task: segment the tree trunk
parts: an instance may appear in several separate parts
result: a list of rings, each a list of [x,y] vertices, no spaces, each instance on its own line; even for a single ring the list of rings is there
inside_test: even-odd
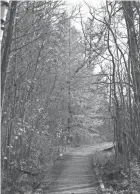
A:
[[[4,95],[5,85],[6,80],[8,65],[9,57],[10,53],[10,49],[12,41],[13,24],[13,22],[15,17],[16,9],[16,7],[18,2],[16,1],[12,1],[11,6],[9,20],[7,32],[7,35],[5,41],[3,54],[2,58],[1,67],[1,96],[2,106],[3,104]]]
[[[3,37],[4,25],[6,18],[8,10],[9,4],[9,0],[5,0],[7,1],[1,1],[1,23],[0,36],[0,42],[1,42]]]
[[[136,124],[137,135],[137,139],[134,140],[139,144],[140,140],[140,131],[139,133],[140,125],[140,49],[139,45],[140,31],[140,23],[138,29],[135,24],[136,17],[134,13],[134,8],[136,8],[137,12],[137,18],[139,22],[140,20],[140,4],[136,4],[133,2],[125,1],[122,2],[123,7],[125,20],[127,29],[128,42],[129,50],[129,56],[130,60],[131,70],[133,81],[134,102],[134,116]],[[135,131],[131,132],[134,133],[134,132]]]

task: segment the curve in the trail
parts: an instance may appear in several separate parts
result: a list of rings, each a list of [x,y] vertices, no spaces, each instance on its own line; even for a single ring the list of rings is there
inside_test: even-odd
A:
[[[57,176],[56,180],[52,185],[50,189],[44,191],[44,194],[97,194],[97,183],[93,168],[92,161],[92,157],[95,151],[101,147],[99,146],[87,146],[83,147],[80,147],[72,150],[68,153],[64,155],[64,160],[61,167],[58,167],[62,169],[56,169],[56,173],[54,173],[54,176]]]

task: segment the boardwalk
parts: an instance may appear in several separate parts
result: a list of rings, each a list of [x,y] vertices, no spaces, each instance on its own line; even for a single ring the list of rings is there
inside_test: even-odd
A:
[[[92,162],[92,157],[93,153],[99,148],[96,146],[84,146],[86,147],[82,147],[74,149],[70,152],[64,156],[64,159],[62,165],[60,169],[56,169],[56,173],[54,173],[54,176],[57,176],[56,180],[49,190],[45,190],[43,194],[97,194],[97,181],[94,172]]]

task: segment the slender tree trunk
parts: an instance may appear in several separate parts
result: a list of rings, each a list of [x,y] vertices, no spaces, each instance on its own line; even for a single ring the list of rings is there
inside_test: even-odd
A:
[[[133,81],[134,102],[134,114],[137,137],[137,139],[135,139],[135,135],[133,139],[139,144],[140,140],[140,131],[139,133],[140,125],[140,49],[139,45],[140,31],[140,23],[138,30],[135,25],[135,20],[134,9],[136,6],[137,14],[138,18],[137,16],[138,21],[140,21],[140,4],[135,2],[123,1],[122,4],[124,12],[124,16],[126,24],[127,30],[128,41],[129,49],[129,54],[130,60],[131,70]],[[136,133],[135,132],[133,129],[132,134]]]
[[[68,57],[69,55],[68,69],[69,73],[68,71],[68,132],[70,135],[70,129],[71,127],[70,128],[71,120],[71,104],[70,100],[71,90],[71,85],[70,80],[71,72],[70,74],[71,69],[70,65],[71,51],[71,42],[70,37],[71,33],[70,28],[70,20],[69,22],[69,33],[68,31],[69,35],[69,44],[68,42],[69,46]]]
[[[0,36],[0,42],[1,42],[3,37],[4,25],[6,18],[8,10],[9,4],[9,0],[4,0],[6,1],[1,1],[1,23]]]
[[[8,63],[9,59],[10,49],[12,41],[12,40],[13,24],[15,16],[17,3],[19,2],[16,1],[12,1],[11,6],[9,20],[7,32],[7,35],[5,41],[3,54],[2,58],[1,67],[1,97],[2,105],[3,107],[3,103],[4,95],[5,85],[7,73],[6,74],[8,67]]]

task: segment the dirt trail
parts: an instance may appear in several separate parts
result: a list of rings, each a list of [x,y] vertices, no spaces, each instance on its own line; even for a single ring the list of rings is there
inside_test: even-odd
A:
[[[59,169],[54,169],[54,175],[55,181],[52,185],[49,190],[47,188],[44,192],[44,194],[97,194],[97,181],[94,172],[92,162],[92,157],[95,152],[96,151],[102,149],[102,146],[103,148],[105,144],[99,144],[101,145],[91,146],[87,146],[74,149],[70,151],[66,154],[64,155],[64,159]]]

